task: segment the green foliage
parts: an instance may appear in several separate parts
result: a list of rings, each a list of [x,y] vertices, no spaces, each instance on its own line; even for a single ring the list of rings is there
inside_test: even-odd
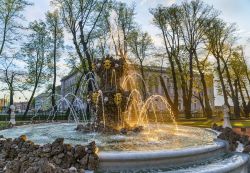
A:
[[[1,56],[5,47],[13,48],[13,44],[14,45],[19,43],[16,41],[20,41],[20,35],[17,30],[24,27],[20,24],[18,22],[23,19],[22,13],[27,6],[32,5],[32,4],[25,0],[0,0],[0,54]]]
[[[53,12],[47,12],[46,15],[46,28],[48,33],[49,45],[48,56],[47,61],[47,65],[48,69],[50,72],[50,74],[54,74],[53,77],[53,84],[55,88],[56,82],[57,72],[58,66],[58,62],[59,62],[63,47],[64,47],[64,38],[63,27],[62,23],[60,19],[59,13],[57,10]]]
[[[40,21],[35,21],[30,23],[29,27],[30,33],[27,41],[24,45],[22,50],[27,64],[28,72],[28,77],[26,81],[27,85],[33,86],[36,85],[41,84],[45,82],[49,75],[47,69],[47,63],[49,44],[49,40],[48,33],[46,29],[46,25],[44,22]]]
[[[152,40],[150,36],[147,32],[143,32],[138,29],[139,30],[133,30],[128,36],[128,42],[127,40],[131,52],[134,56],[140,63],[141,64],[144,62],[145,58],[149,56],[150,49],[151,51],[153,47],[153,43]]]

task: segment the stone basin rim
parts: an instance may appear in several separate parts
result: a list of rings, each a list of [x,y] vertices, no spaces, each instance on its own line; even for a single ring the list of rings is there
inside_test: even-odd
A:
[[[199,154],[206,153],[213,151],[225,149],[227,145],[226,142],[220,140],[216,140],[215,139],[214,144],[190,148],[179,149],[175,150],[166,150],[146,151],[113,151],[109,152],[103,151],[99,152],[98,154],[101,160],[127,160],[137,160],[140,158],[144,158],[151,159],[156,158],[154,159],[169,158],[182,157]]]
[[[48,122],[36,123],[34,124],[30,122],[28,123],[27,123],[20,125],[14,126],[10,128],[2,129],[0,131],[3,131],[11,129],[16,129],[26,127],[45,125],[52,124],[77,124],[75,125],[83,124],[87,124],[85,123],[81,123],[65,122]],[[219,132],[214,130],[210,128],[209,128],[193,127],[191,128],[203,129],[215,135],[219,135],[221,133]],[[177,125],[180,126],[185,127],[189,127],[191,126],[181,125]],[[164,124],[164,123],[161,125],[170,125],[168,124]]]
[[[87,124],[87,122],[82,123],[68,122],[44,122],[38,123],[26,122],[26,123],[19,125],[13,126],[12,128],[28,127],[33,126],[45,125],[52,124],[75,124],[76,126],[80,124]],[[206,128],[191,126],[182,125],[178,125],[178,126],[183,127],[190,127],[195,128],[202,129],[212,132],[210,133],[218,134],[218,132],[210,128]],[[172,125],[174,126],[171,122],[169,123],[158,123],[161,125]],[[10,129],[8,128],[6,129],[1,129],[0,131],[6,130]],[[154,122],[151,123],[154,124]]]

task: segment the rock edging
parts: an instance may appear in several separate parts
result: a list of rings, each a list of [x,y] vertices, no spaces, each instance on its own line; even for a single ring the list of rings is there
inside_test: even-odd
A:
[[[250,143],[249,136],[245,135],[240,135],[233,131],[234,130],[228,127],[224,128],[222,126],[218,126],[215,122],[212,126],[212,129],[217,131],[222,132],[216,137],[218,138],[227,141],[229,144],[229,149],[230,151],[234,151],[236,150],[238,146],[238,142],[242,143],[244,147],[243,152],[244,153],[250,153]]]
[[[23,135],[18,138],[13,139],[0,136],[0,172],[13,173],[44,173],[42,172],[51,173],[82,173],[86,170],[96,170],[98,166],[99,162],[99,158],[97,154],[97,150],[95,142],[91,142],[89,145],[85,146],[80,145],[72,146],[69,144],[64,144],[64,139],[60,138],[56,139],[53,143],[49,144],[41,145],[34,144],[34,142],[27,140],[27,136]]]

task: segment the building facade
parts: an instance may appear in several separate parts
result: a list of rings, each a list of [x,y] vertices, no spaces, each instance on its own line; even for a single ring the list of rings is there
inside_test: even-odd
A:
[[[45,92],[40,94],[35,97],[35,111],[45,111],[50,109],[52,104],[51,101],[51,93],[49,92]],[[56,86],[56,94],[55,98],[57,102],[60,98],[59,95],[61,95],[61,86]]]
[[[148,92],[148,96],[157,94],[158,95],[165,96],[164,90],[163,89],[161,85],[159,76],[161,75],[162,76],[169,94],[172,99],[174,98],[174,93],[173,82],[166,72],[169,69],[165,68],[149,66],[145,66],[144,68],[145,84]],[[201,103],[203,101],[199,99],[199,95],[201,97],[203,96],[203,92],[202,85],[199,79],[199,76],[197,75],[194,80],[194,88],[191,106],[191,111],[194,113],[198,113],[202,111],[202,107]],[[72,72],[74,73],[71,73],[67,76],[61,79],[61,95],[65,96],[66,94],[70,93],[74,93],[76,86],[76,84],[79,78],[80,74],[76,72]],[[213,109],[214,105],[214,91],[213,76],[211,75],[212,76],[207,76],[207,80],[210,80],[209,85],[207,90],[209,99],[210,100],[210,104]],[[178,90],[179,96],[179,103],[178,105],[180,113],[184,111],[182,96],[182,90],[180,89]],[[135,74],[140,74],[138,68],[132,67],[134,68],[129,68],[129,72],[130,74],[137,73]],[[135,77],[139,75],[134,76]]]
[[[0,112],[2,112],[6,111],[6,109],[8,105],[8,101],[5,97],[1,99],[0,100]]]
[[[15,110],[16,112],[20,113],[24,113],[28,104],[28,102],[14,102]],[[30,110],[31,109],[33,109],[31,104]]]
[[[76,71],[72,71],[74,72],[70,72],[70,74],[66,76],[61,79],[61,94],[63,97],[67,95],[69,93],[74,93],[76,88],[77,82],[80,77],[80,73]]]
[[[165,94],[162,85],[161,85],[159,76],[161,75],[163,78],[166,87],[168,91],[169,95],[172,100],[174,99],[174,89],[173,80],[168,76],[169,75],[165,72],[169,70],[166,68],[155,67],[147,66],[144,71],[145,71],[146,84],[150,95],[158,94],[159,95],[165,96]],[[203,89],[201,81],[199,80],[199,76],[198,74],[194,76],[193,89],[193,94],[191,106],[191,111],[194,113],[198,113],[202,111],[202,107],[201,102],[205,104],[203,99],[202,101],[203,95]],[[213,75],[206,76],[206,78],[207,82],[208,81],[207,91],[210,103],[210,105],[213,110],[215,103],[214,90]],[[179,111],[182,112],[184,111],[182,92],[181,88],[178,89],[179,97],[179,101],[178,103]]]

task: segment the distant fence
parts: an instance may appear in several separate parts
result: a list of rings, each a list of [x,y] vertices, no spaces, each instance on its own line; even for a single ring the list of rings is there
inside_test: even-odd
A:
[[[45,112],[40,112],[36,113],[36,117],[34,117],[35,116],[35,113],[33,112],[29,112],[27,116],[25,116],[24,118],[23,113],[16,113],[16,121],[30,121],[33,116],[34,120],[47,120],[49,116],[50,115],[51,115],[49,119],[50,120],[52,120],[53,116],[50,111],[43,111]],[[55,121],[60,120],[68,120],[68,114],[65,112],[57,112],[55,117],[54,118]],[[202,114],[202,113],[192,113],[191,119],[207,118]],[[5,113],[0,113],[0,121],[9,121],[9,115]],[[181,113],[181,115],[180,113],[176,119],[186,119],[185,116],[185,114]],[[169,112],[157,112],[157,114],[162,115],[169,114]],[[82,119],[82,115],[79,114],[78,116],[80,120]],[[154,117],[151,112],[149,118]]]
[[[34,117],[35,116],[35,113],[28,113],[28,115],[24,116],[23,117],[23,113],[16,113],[16,116],[15,117],[16,121],[31,121],[31,120],[33,116],[34,118],[34,120],[47,120],[50,114],[50,112],[40,112],[36,114],[36,117]],[[65,112],[58,112],[54,118],[54,120],[68,120],[68,116],[67,115]],[[9,121],[10,116],[7,114],[0,114],[0,121]],[[53,117],[53,115],[51,115],[49,119],[51,120]]]

